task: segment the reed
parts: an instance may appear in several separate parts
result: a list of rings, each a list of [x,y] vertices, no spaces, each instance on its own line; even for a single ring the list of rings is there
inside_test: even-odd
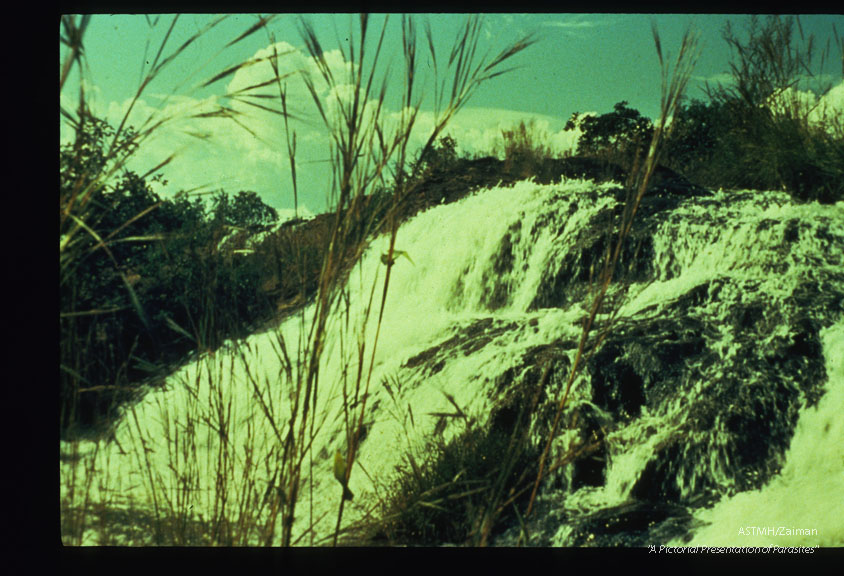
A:
[[[710,162],[716,185],[722,186],[787,190],[796,200],[832,203],[844,197],[842,170],[844,134],[840,112],[820,103],[833,86],[820,72],[834,53],[831,41],[819,50],[814,35],[805,35],[798,17],[770,15],[764,18],[756,16],[749,17],[746,38],[741,38],[728,22],[723,34],[732,54],[730,65],[731,85],[707,86],[707,95],[714,109],[721,111],[724,135]],[[833,25],[834,48],[844,59],[844,45]]]
[[[79,415],[80,400],[84,395],[105,394],[110,419],[115,417],[117,403],[127,400],[114,392],[135,390],[127,377],[131,349],[124,354],[98,356],[95,347],[107,333],[95,322],[129,306],[147,328],[151,311],[144,309],[136,292],[131,274],[113,254],[115,247],[130,243],[145,245],[163,240],[163,235],[127,237],[124,231],[159,208],[161,201],[125,217],[105,232],[98,231],[103,218],[116,216],[98,204],[119,178],[124,177],[132,160],[138,158],[149,161],[147,144],[153,135],[179,120],[194,117],[215,117],[236,120],[236,113],[221,105],[210,109],[184,109],[174,112],[167,108],[173,98],[184,93],[184,84],[202,70],[197,69],[162,99],[160,105],[144,118],[130,120],[149,87],[165,70],[178,64],[189,47],[216,28],[226,17],[213,19],[176,47],[171,40],[180,16],[147,18],[151,33],[164,25],[163,37],[146,60],[138,86],[114,130],[93,112],[87,87],[92,84],[85,57],[85,40],[92,16],[63,15],[61,21],[62,59],[60,69],[61,118],[71,129],[74,139],[62,148],[62,169],[60,173],[60,252],[61,324],[60,359],[62,408],[60,426],[70,439],[78,439],[80,431],[75,425]],[[100,441],[90,453],[79,453],[78,441],[73,441],[61,478],[63,535],[66,543],[85,543],[85,530],[99,516],[99,543],[112,543],[107,517],[114,519],[115,493],[110,489],[109,462],[100,460]],[[81,264],[99,253],[105,253],[124,286],[128,305],[121,308],[80,309]],[[153,159],[153,168],[136,178],[142,182],[169,166],[178,156],[174,151],[162,159]],[[174,502],[159,501],[153,476],[149,475],[151,495],[156,514],[156,526],[160,525],[158,515],[166,506],[173,510]],[[253,26],[229,42],[215,57],[256,31]],[[115,422],[108,420],[99,432],[111,436]],[[139,441],[145,443],[144,431],[135,420]],[[145,446],[125,446],[146,455]],[[195,326],[201,332],[214,331],[214,326]],[[163,541],[156,528],[154,542]],[[76,94],[70,94],[75,81],[77,85]],[[196,342],[204,342],[204,338],[194,335]],[[217,73],[206,84],[221,76]],[[94,320],[83,325],[81,319]]]
[[[583,364],[599,347],[612,327],[613,310],[608,313],[610,321],[600,328],[596,336],[591,336],[597,326],[599,314],[606,313],[604,305],[623,246],[632,229],[634,218],[657,164],[665,142],[672,130],[671,120],[679,105],[698,56],[697,37],[689,28],[684,35],[673,67],[664,59],[661,41],[655,24],[652,28],[655,45],[661,68],[661,94],[660,113],[647,154],[643,161],[636,161],[626,184],[626,199],[620,219],[615,225],[616,235],[614,246],[609,242],[591,293],[591,301],[582,325],[578,346],[565,387],[557,402],[554,419],[539,460],[538,471],[532,490],[525,516],[530,516],[546,469],[548,457],[573,385]],[[549,371],[543,372],[542,385],[547,378]]]
[[[340,385],[342,435],[345,440],[345,484],[350,480],[363,430],[380,328],[386,304],[397,233],[404,204],[411,198],[420,163],[411,160],[429,150],[451,119],[484,82],[504,72],[501,65],[533,43],[526,37],[493,56],[477,57],[481,18],[470,17],[455,40],[447,66],[435,49],[431,27],[426,27],[428,54],[435,71],[435,110],[433,126],[418,156],[409,148],[420,114],[422,99],[416,22],[410,17],[401,18],[403,79],[398,120],[388,116],[385,104],[392,79],[382,49],[388,18],[374,34],[370,17],[362,14],[342,49],[346,67],[340,75],[328,65],[320,39],[307,21],[301,20],[302,36],[318,77],[299,71],[331,140],[333,218],[326,234],[319,238],[320,269],[311,308],[297,310],[300,337],[290,342],[281,329],[275,330],[269,355],[246,342],[233,341],[216,352],[202,345],[205,333],[214,332],[213,299],[207,300],[208,313],[179,328],[200,343],[197,364],[176,380],[167,396],[156,396],[157,403],[125,407],[121,429],[111,440],[135,462],[131,478],[111,478],[100,448],[63,469],[63,522],[68,543],[86,543],[86,529],[93,529],[101,542],[113,542],[121,528],[132,543],[177,545],[318,544],[316,527],[325,519],[314,515],[314,487],[330,473],[313,449],[318,436],[335,432],[323,408],[331,401],[335,383]],[[151,81],[216,21],[170,53],[165,48],[176,22],[174,18],[107,150],[103,164],[93,171],[81,167],[63,190],[61,207],[62,283],[73,283],[74,262],[93,250],[108,250],[116,235],[101,236],[86,218],[87,201],[141,151],[149,135],[174,119],[168,116],[152,117],[137,130],[128,127],[128,115]],[[283,121],[294,186],[294,206],[298,209],[296,134],[289,119],[286,84],[291,75],[280,73],[278,50],[265,59],[273,71],[272,77],[228,96],[278,115]],[[360,317],[353,316],[346,282],[373,233],[385,230],[391,235],[384,277],[374,279]],[[83,35],[90,19],[67,17],[63,22],[68,53],[62,67],[61,88],[84,61]],[[80,103],[76,114],[62,110],[79,135],[90,114],[80,80]],[[260,17],[226,48],[261,30],[275,46],[268,24],[272,17]],[[393,192],[386,210],[367,209],[372,192],[389,187]],[[222,81],[255,62],[250,60],[212,74],[200,87]],[[221,105],[211,112],[199,112],[194,116],[240,121],[234,107]],[[313,251],[294,246],[297,269],[312,267]],[[77,333],[66,340],[80,358],[84,357],[84,340]],[[324,357],[328,338],[336,338],[340,346],[339,358]],[[125,286],[139,316],[146,315],[127,277]],[[342,524],[344,500],[340,497],[333,540],[336,545]],[[265,87],[277,89],[277,107],[269,105],[263,97]],[[330,382],[325,368],[340,365],[341,383]],[[324,101],[316,82],[330,86],[333,100]],[[235,395],[237,381],[251,391],[249,400]],[[310,293],[304,281],[300,282],[298,302],[304,302]],[[264,371],[257,361],[263,354],[276,368]],[[79,314],[68,299],[63,319]],[[113,524],[117,510],[124,510],[122,528]],[[167,167],[174,155],[157,164],[155,172]],[[308,514],[299,513],[303,502],[308,504]],[[151,503],[151,512],[135,499]]]
[[[314,322],[309,331],[312,337],[307,346],[309,357],[305,389],[309,394],[315,389],[328,320],[337,301],[346,303],[341,312],[346,323],[352,322],[347,290],[342,287],[347,265],[342,255],[361,256],[369,231],[386,230],[390,237],[383,280],[376,279],[369,289],[369,299],[363,306],[360,323],[351,336],[349,346],[352,350],[343,370],[353,376],[344,380],[342,389],[345,444],[345,484],[350,479],[361,437],[382,321],[387,300],[400,216],[413,193],[422,162],[411,163],[410,141],[419,117],[422,99],[417,79],[420,75],[416,24],[412,18],[402,17],[403,88],[400,96],[401,110],[397,121],[388,122],[384,114],[389,77],[383,65],[381,49],[387,25],[387,17],[376,37],[373,55],[369,57],[369,18],[364,15],[358,21],[356,42],[354,32],[344,50],[345,60],[350,63],[347,78],[336,78],[324,57],[324,51],[312,27],[303,22],[302,30],[308,52],[316,63],[320,78],[337,97],[333,114],[322,105],[313,76],[303,77],[331,137],[336,203],[334,224],[320,279]],[[476,56],[481,26],[480,17],[469,17],[453,43],[449,60],[443,73],[440,55],[435,48],[430,25],[425,28],[430,63],[434,71],[435,108],[433,126],[416,158],[426,157],[450,120],[470,98],[482,83],[503,73],[501,65],[530,45],[531,38],[522,38],[492,58]],[[367,195],[384,184],[388,173],[392,175],[392,200],[381,222],[361,221],[361,208]],[[339,500],[333,543],[337,544],[346,500]],[[352,87],[349,95],[339,98],[341,83]],[[374,318],[374,334],[368,342],[366,327]],[[298,436],[300,446],[304,436],[304,420]]]

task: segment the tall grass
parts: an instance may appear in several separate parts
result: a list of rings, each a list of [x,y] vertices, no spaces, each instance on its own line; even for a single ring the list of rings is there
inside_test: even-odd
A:
[[[403,63],[401,109],[398,119],[391,123],[383,115],[389,77],[383,67],[381,50],[388,19],[383,21],[371,58],[368,51],[369,18],[364,15],[358,21],[356,44],[354,32],[344,50],[345,60],[351,64],[347,78],[335,78],[324,57],[324,51],[312,27],[304,23],[303,34],[308,52],[316,63],[321,79],[336,96],[334,115],[322,106],[313,77],[303,77],[331,137],[336,200],[335,223],[321,274],[311,341],[307,343],[305,352],[309,358],[304,386],[307,393],[315,392],[328,319],[337,300],[347,303],[341,312],[346,323],[354,322],[348,302],[348,292],[341,288],[348,258],[356,259],[361,254],[370,231],[383,228],[389,235],[389,247],[384,259],[386,266],[384,278],[374,282],[349,346],[352,350],[342,371],[353,376],[344,380],[342,389],[345,444],[345,485],[349,482],[362,433],[381,325],[386,305],[401,213],[413,193],[421,162],[409,167],[411,152],[409,145],[419,117],[422,96],[419,91],[419,58],[416,25],[411,18],[403,17],[401,22]],[[435,48],[430,26],[426,27],[428,54],[435,76],[435,115],[432,129],[416,158],[424,158],[449,122],[482,83],[502,73],[500,66],[533,42],[527,37],[506,48],[493,58],[476,58],[481,26],[479,17],[468,18],[453,44],[444,79],[440,80],[441,60]],[[388,172],[392,175],[392,201],[382,223],[362,222],[360,209],[367,194],[377,185],[385,185]],[[346,500],[341,498],[339,502],[334,538],[336,545]],[[367,326],[372,316],[375,321],[374,336],[367,340]],[[301,446],[306,435],[304,417],[297,441]],[[339,97],[341,83],[351,87],[351,94]],[[374,298],[380,290],[380,301]]]
[[[732,81],[729,85],[707,86],[707,95],[715,112],[709,120],[723,135],[706,167],[712,172],[713,185],[762,189],[785,189],[799,200],[834,202],[844,196],[844,151],[841,113],[822,106],[821,99],[833,86],[819,73],[833,53],[830,42],[820,50],[813,35],[805,35],[798,17],[770,15],[764,18],[756,16],[749,17],[746,37],[742,39],[728,22],[723,35],[731,51],[730,73]],[[844,47],[834,26],[835,46],[844,64]]]
[[[160,202],[127,216],[105,235],[97,232],[100,217],[109,210],[95,204],[136,157],[149,162],[147,141],[155,134],[179,120],[191,118],[217,118],[237,121],[237,113],[225,105],[170,113],[166,107],[172,97],[182,94],[178,86],[135,128],[129,121],[150,86],[164,71],[179,64],[190,46],[217,27],[226,17],[214,18],[175,48],[171,39],[180,17],[147,16],[151,34],[164,25],[163,38],[151,48],[136,89],[114,130],[99,120],[90,103],[91,80],[85,57],[85,38],[92,16],[64,15],[61,20],[61,39],[65,54],[60,69],[60,94],[71,92],[74,76],[78,82],[77,93],[62,99],[61,116],[74,133],[60,177],[60,211],[61,361],[62,409],[60,427],[72,439],[78,436],[79,407],[85,395],[104,394],[109,421],[116,416],[117,407],[127,396],[107,393],[119,391],[133,392],[138,386],[128,378],[128,364],[132,357],[132,349],[109,356],[98,353],[103,346],[110,347],[104,323],[116,309],[79,309],[80,264],[100,251],[107,254],[126,291],[126,299],[145,327],[152,311],[143,308],[129,270],[111,254],[113,245],[129,242],[145,245],[165,239],[162,235],[125,238],[121,232],[162,206]],[[98,435],[106,431],[109,443],[116,443],[120,452],[134,454],[141,469],[147,468],[146,481],[155,512],[150,518],[135,510],[118,513],[118,507],[125,504],[112,487],[114,478],[109,461],[99,457],[107,452],[98,440],[93,451],[82,453],[78,442],[72,442],[62,469],[62,533],[66,543],[81,544],[93,522],[101,544],[111,544],[121,525],[140,523],[128,532],[129,540],[141,543],[189,543],[186,517],[187,503],[184,493],[196,483],[195,454],[189,452],[184,429],[175,444],[181,445],[181,452],[173,452],[173,464],[184,491],[174,497],[156,488],[161,480],[150,466],[150,438],[134,412],[123,412],[134,425],[131,443],[122,446],[112,432],[116,422],[108,421],[96,430]],[[212,313],[186,328],[177,326],[204,350],[210,334],[216,331]],[[178,157],[175,152],[152,162],[154,167],[139,177],[140,182],[166,168]],[[216,56],[261,29],[252,26],[227,43]],[[183,519],[181,530],[174,524],[164,530],[165,516]],[[202,86],[218,80],[222,74],[214,74]],[[65,101],[74,102],[73,107],[64,107]],[[82,324],[80,318],[96,320]],[[188,437],[192,422],[188,415]],[[94,413],[104,410],[95,404]],[[197,68],[188,78],[202,71]]]
[[[444,542],[484,546],[490,542],[494,530],[506,514],[520,524],[523,543],[528,536],[526,518],[532,513],[539,486],[549,473],[600,449],[600,440],[589,440],[552,459],[550,455],[571,390],[584,363],[599,347],[611,329],[617,309],[608,310],[606,303],[614,272],[638,210],[671,129],[670,121],[679,104],[697,58],[696,38],[689,29],[684,36],[676,62],[672,67],[664,57],[658,32],[654,27],[653,34],[662,73],[661,114],[645,157],[638,157],[626,186],[627,196],[622,213],[615,224],[613,241],[607,243],[607,250],[594,284],[577,351],[562,394],[554,401],[553,422],[543,448],[532,446],[530,432],[538,413],[539,397],[553,371],[553,353],[537,362],[538,373],[534,379],[525,379],[515,411],[503,419],[511,423],[502,428],[496,425],[494,414],[485,425],[479,426],[450,399],[456,411],[450,417],[458,418],[466,424],[466,429],[447,442],[435,438],[420,451],[412,450],[405,454],[398,476],[382,502],[378,521],[360,527],[365,542],[385,542],[389,544],[440,544]],[[536,148],[528,131],[518,129],[504,136],[513,151]],[[520,516],[520,507],[528,499],[525,517]]]
[[[614,244],[607,242],[607,249],[594,282],[587,314],[584,318],[577,350],[564,389],[557,402],[555,416],[541,456],[525,516],[532,514],[538,491],[545,474],[551,447],[554,441],[573,385],[582,366],[601,344],[611,329],[614,312],[605,310],[604,305],[623,246],[632,228],[635,216],[660,157],[665,141],[670,135],[672,127],[670,121],[678,107],[698,57],[697,38],[689,28],[683,36],[677,58],[673,67],[665,60],[658,32],[655,25],[652,29],[656,49],[660,64],[662,82],[660,112],[647,154],[644,159],[637,158],[625,187],[626,198],[622,213],[615,227],[616,238]],[[600,314],[604,314],[610,319],[594,334]],[[547,366],[542,375],[541,384],[547,379],[549,372]]]
[[[95,205],[100,192],[107,190],[124,171],[132,159],[144,156],[146,144],[152,136],[181,118],[194,116],[232,118],[234,113],[222,106],[203,111],[166,112],[166,106],[176,91],[165,97],[161,105],[135,127],[130,125],[130,118],[149,87],[166,70],[179,62],[188,48],[219,25],[224,18],[214,19],[190,36],[179,46],[173,48],[170,39],[178,21],[177,15],[166,24],[159,16],[150,21],[151,31],[163,23],[166,29],[163,38],[153,50],[138,86],[114,129],[105,128],[91,108],[88,90],[91,81],[85,57],[84,38],[92,16],[64,15],[61,20],[61,40],[65,53],[60,70],[60,92],[76,109],[60,105],[61,119],[73,130],[74,140],[68,149],[66,165],[60,176],[60,285],[62,292],[60,322],[62,328],[61,353],[62,394],[68,410],[63,416],[63,429],[75,420],[80,394],[101,393],[104,386],[95,386],[86,376],[86,363],[91,361],[87,350],[101,338],[96,322],[83,324],[77,319],[106,318],[118,309],[78,309],[79,263],[101,251],[107,255],[124,286],[128,303],[146,328],[149,324],[148,313],[142,307],[129,271],[112,254],[113,247],[119,243],[148,244],[163,239],[160,235],[122,238],[123,231],[158,208],[159,203],[127,216],[123,222],[101,235],[97,230],[98,216],[104,212]],[[153,159],[154,166],[139,177],[141,181],[159,173],[177,157],[175,151],[162,159]],[[103,368],[104,377],[118,380],[128,370],[125,363]],[[78,81],[77,94],[69,95],[74,71]],[[116,382],[105,386],[120,389],[124,383]],[[241,35],[231,45],[245,37]]]
[[[340,76],[328,63],[319,37],[305,20],[301,25],[302,36],[317,73],[300,72],[331,141],[333,218],[321,247],[322,260],[312,308],[298,310],[299,338],[292,343],[277,329],[271,348],[276,370],[263,374],[255,361],[257,352],[246,342],[233,342],[218,352],[200,349],[195,369],[186,373],[176,395],[160,401],[156,410],[148,405],[124,408],[122,432],[110,440],[134,460],[138,486],[126,486],[127,479],[112,479],[98,443],[92,453],[67,456],[76,464],[63,468],[63,524],[68,543],[82,543],[86,530],[98,520],[99,542],[112,542],[117,528],[107,520],[128,506],[128,523],[143,524],[141,541],[131,529],[130,542],[151,544],[319,544],[314,527],[324,519],[314,516],[314,488],[330,472],[315,450],[317,438],[334,425],[323,410],[334,385],[325,367],[341,365],[342,436],[345,444],[345,485],[350,481],[363,429],[380,328],[387,300],[396,239],[404,204],[411,198],[420,164],[409,159],[424,156],[450,121],[482,83],[504,72],[500,66],[533,43],[525,37],[493,56],[477,57],[481,18],[469,17],[454,43],[446,65],[435,47],[430,26],[426,27],[428,58],[434,72],[435,109],[433,125],[418,156],[409,148],[420,116],[422,97],[416,23],[410,18],[401,18],[403,82],[398,120],[387,115],[385,104],[392,76],[382,51],[388,19],[373,34],[370,18],[363,14],[350,30],[348,43],[341,48],[347,67]],[[107,152],[104,170],[84,172],[61,204],[62,282],[73,283],[73,260],[85,257],[85,250],[108,249],[109,238],[100,238],[85,221],[85,205],[93,186],[102,186],[142,149],[144,140],[171,118],[152,118],[136,132],[127,127],[128,114],[151,80],[201,34],[164,56],[175,17]],[[360,317],[354,315],[345,284],[373,232],[387,230],[390,239],[383,278],[374,279]],[[269,109],[251,96],[270,84],[277,88],[279,107],[271,109],[283,118],[294,185],[294,206],[299,207],[296,180],[296,135],[288,121],[286,74],[280,73],[278,52],[266,59],[274,72],[271,80],[248,87],[231,97]],[[63,19],[68,50],[59,85],[63,88],[71,68],[83,62],[83,34],[89,19]],[[372,192],[388,186],[393,190],[386,212],[367,208]],[[78,114],[61,111],[78,128],[89,114],[81,81]],[[264,29],[272,41],[266,18],[261,17],[226,47]],[[203,87],[231,76],[251,60],[211,75]],[[142,511],[143,505],[114,491],[121,485],[127,494],[139,494],[152,505],[151,515]],[[84,335],[69,335],[67,342],[80,357],[84,357]],[[340,348],[339,358],[324,358],[327,340],[337,338]],[[253,398],[244,404],[235,393],[237,379],[246,384]],[[231,106],[200,115],[238,120]],[[333,543],[340,533],[345,501],[339,497]],[[312,249],[297,253],[299,268],[308,268]],[[140,316],[145,314],[127,278],[126,288]],[[211,314],[195,323],[203,331],[214,329]],[[324,101],[317,83],[328,85],[332,100]],[[86,234],[94,237],[94,248],[75,239]],[[306,518],[299,513],[304,498],[310,512]],[[153,170],[162,170],[174,159],[171,155]],[[307,290],[302,281],[299,301],[304,302]],[[126,133],[132,145],[120,145]]]
[[[314,251],[300,244],[294,255],[299,270],[319,265],[312,307],[297,309],[298,339],[291,341],[280,328],[273,331],[269,349],[258,350],[256,342],[233,342],[217,352],[202,349],[195,367],[184,373],[178,395],[157,396],[158,404],[125,408],[123,434],[111,440],[135,461],[132,478],[115,478],[105,447],[98,443],[86,454],[75,443],[66,458],[76,464],[63,467],[62,528],[68,543],[81,544],[87,529],[97,533],[100,543],[195,545],[283,545],[339,543],[347,504],[342,487],[364,471],[357,463],[371,392],[372,383],[381,326],[388,301],[391,273],[400,249],[396,244],[402,215],[416,192],[424,162],[449,122],[483,83],[506,71],[501,66],[533,43],[526,37],[492,55],[478,56],[481,18],[469,17],[456,37],[447,58],[436,51],[431,27],[427,25],[421,54],[414,19],[401,18],[402,64],[400,76],[386,64],[384,46],[389,17],[374,31],[372,20],[363,14],[350,29],[347,43],[341,46],[346,67],[339,72],[330,65],[320,38],[306,20],[301,23],[302,38],[317,72],[300,71],[318,117],[330,137],[333,180],[331,218]],[[552,370],[549,362],[543,366],[533,394],[527,395],[511,433],[472,427],[424,460],[408,453],[405,479],[392,503],[381,503],[388,514],[410,516],[411,524],[396,525],[394,516],[387,518],[388,537],[400,542],[409,527],[442,520],[451,524],[454,509],[464,529],[453,533],[473,544],[486,545],[500,516],[510,510],[519,518],[517,502],[530,493],[526,515],[531,515],[539,486],[548,473],[596,447],[586,445],[551,461],[551,448],[579,370],[600,345],[613,324],[598,321],[607,316],[606,299],[622,249],[658,161],[697,55],[695,36],[686,32],[673,68],[665,61],[659,36],[654,27],[654,40],[662,71],[662,109],[646,157],[635,160],[623,210],[597,276],[578,347],[565,387],[555,404],[554,420],[542,453],[528,449],[527,431],[541,391]],[[115,144],[108,152],[108,173],[84,174],[75,196],[63,201],[63,267],[93,249],[108,249],[109,239],[94,237],[94,248],[73,239],[95,233],[78,209],[89,181],[104,182],[144,145],[141,138],[134,147]],[[273,76],[233,96],[245,102],[269,84],[277,90],[279,108],[273,108],[283,124],[294,186],[294,205],[298,207],[296,135],[289,121],[286,81],[277,52],[266,59]],[[345,477],[336,486],[336,513],[329,538],[317,527],[330,520],[313,504],[317,488],[332,479],[331,458],[316,452],[319,441],[336,435],[341,441]],[[356,265],[375,232],[386,232],[389,242],[381,274],[358,291],[365,301],[353,302],[349,283],[364,277]],[[410,148],[421,123],[423,53],[434,74],[434,120],[419,152]],[[65,67],[80,63],[87,20],[71,20],[65,25],[70,51],[62,68],[61,87],[66,81]],[[388,115],[386,105],[393,78],[401,77],[400,113]],[[260,18],[230,45],[263,29],[274,46],[267,18]],[[385,210],[372,210],[372,193],[385,188],[392,190]],[[510,138],[516,149],[537,147],[514,131]],[[232,75],[246,62],[211,76],[206,86]],[[340,404],[337,421],[324,409],[336,397]],[[79,335],[74,352],[84,355],[84,335]],[[250,391],[248,400],[237,394],[237,382]],[[309,292],[301,281],[298,302],[304,302]],[[72,265],[61,280],[72,283]],[[232,108],[220,108],[219,116],[230,117]],[[443,516],[429,516],[438,506]],[[328,343],[338,343],[328,356]],[[123,122],[117,132],[129,133]]]
[[[537,167],[547,158],[551,156],[551,148],[548,142],[547,134],[536,126],[535,122],[532,118],[527,124],[523,121],[511,129],[502,131],[501,137],[495,146],[495,151],[504,157],[506,171],[525,177],[535,172]]]

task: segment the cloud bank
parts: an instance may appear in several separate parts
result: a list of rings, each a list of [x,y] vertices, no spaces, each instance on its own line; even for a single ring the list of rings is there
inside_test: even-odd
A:
[[[277,98],[278,84],[268,82],[276,76],[269,59],[276,53],[278,71],[287,94],[288,108],[294,117],[289,126],[296,131],[298,200],[299,209],[305,213],[317,213],[326,209],[331,184],[330,137],[314,103],[314,98],[302,79],[301,71],[309,73],[314,82],[314,92],[329,118],[337,114],[337,102],[352,89],[342,83],[351,70],[339,50],[325,52],[324,57],[333,76],[340,80],[332,90],[322,81],[316,63],[307,53],[287,42],[279,42],[257,50],[247,65],[241,67],[216,94],[203,98],[184,95],[170,96],[147,94],[135,103],[129,116],[128,124],[140,127],[164,120],[163,124],[145,142],[127,167],[139,173],[145,173],[173,154],[174,160],[163,169],[166,183],[154,185],[155,191],[167,197],[183,190],[215,191],[222,188],[232,193],[242,190],[254,190],[269,204],[284,211],[293,207],[293,187],[283,118],[260,107],[280,108]],[[444,133],[456,139],[461,154],[478,156],[492,154],[504,130],[532,121],[554,153],[563,154],[574,149],[577,133],[563,131],[564,119],[498,108],[472,108],[467,106],[454,117]],[[94,112],[117,126],[129,109],[130,101],[106,102],[94,101]],[[433,112],[424,110],[424,104],[410,143],[416,150],[427,140],[435,120]],[[398,121],[399,110],[385,110],[383,114],[388,123]],[[213,115],[222,105],[232,111],[233,119]],[[73,109],[71,98],[62,95],[63,105]],[[64,126],[61,133],[66,141],[71,135]]]

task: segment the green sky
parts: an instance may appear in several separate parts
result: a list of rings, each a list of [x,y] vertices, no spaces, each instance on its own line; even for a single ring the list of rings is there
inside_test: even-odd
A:
[[[526,33],[539,41],[511,61],[518,68],[483,85],[451,126],[462,150],[475,153],[490,149],[501,130],[522,119],[532,118],[558,148],[564,148],[570,135],[561,131],[572,112],[608,112],[621,99],[652,118],[658,109],[660,88],[659,67],[650,26],[655,21],[665,50],[674,57],[686,26],[693,25],[700,35],[701,52],[688,95],[701,98],[704,81],[721,79],[729,69],[729,50],[721,35],[727,19],[741,31],[748,17],[729,15],[535,14],[485,14],[480,48],[494,53]],[[271,44],[270,35],[293,50],[301,50],[300,16],[285,14],[274,19],[268,26],[232,46],[225,46],[255,23],[257,15],[231,15],[201,37],[161,72],[160,78],[146,88],[131,120],[139,124],[149,115],[179,114],[182,119],[167,125],[142,150],[137,162],[151,166],[176,150],[179,156],[164,172],[170,184],[158,190],[163,194],[196,187],[256,190],[268,203],[282,209],[293,208],[292,192],[281,118],[253,109],[248,130],[217,120],[184,118],[209,103],[225,104],[225,94],[239,85],[261,78],[262,71],[253,66],[202,89],[197,86],[227,67],[247,60]],[[94,111],[116,122],[136,92],[146,64],[153,62],[174,16],[94,15],[85,35],[87,93],[94,96]],[[290,107],[306,121],[294,124],[299,145],[300,205],[313,212],[323,211],[328,185],[326,166],[328,143],[306,89],[291,86]],[[438,49],[446,54],[465,18],[458,14],[417,15],[423,80],[432,80],[422,23],[429,20]],[[308,16],[327,52],[337,48],[356,27],[356,16],[321,14]],[[211,15],[181,15],[171,30],[162,58],[218,17]],[[397,92],[401,89],[400,17],[391,15],[383,49]],[[844,34],[844,16],[814,15],[799,18],[804,35],[814,34],[821,49],[832,35],[833,23]],[[841,82],[841,55],[835,52],[820,71],[836,84]],[[66,106],[72,103],[79,76],[73,76],[60,94]],[[374,17],[371,26],[373,46],[383,18]],[[431,110],[430,83],[422,108]],[[209,133],[212,138],[201,141],[186,134]]]

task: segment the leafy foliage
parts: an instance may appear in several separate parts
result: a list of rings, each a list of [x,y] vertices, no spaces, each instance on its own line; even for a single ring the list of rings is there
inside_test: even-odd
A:
[[[666,146],[665,160],[672,168],[683,171],[686,175],[708,173],[704,180],[710,180],[711,176],[707,170],[719,148],[725,145],[729,135],[729,113],[726,106],[697,100],[693,100],[680,106],[677,115],[674,119],[674,131]]]
[[[457,142],[453,137],[446,135],[437,140],[431,147],[423,151],[419,159],[422,166],[420,171],[423,173],[433,170],[447,169],[454,165],[458,158],[457,151]]]
[[[586,116],[574,113],[565,126],[565,130],[581,129],[582,134],[578,140],[577,153],[581,155],[595,156],[624,165],[630,165],[635,157],[646,151],[653,134],[653,125],[651,120],[641,115],[638,110],[628,107],[626,100],[615,104],[612,112],[597,116]]]
[[[667,161],[672,167],[701,184],[713,187],[787,190],[795,199],[802,201],[834,202],[844,198],[844,132],[841,128],[840,114],[831,114],[817,107],[818,97],[829,89],[816,83],[811,87],[814,50],[812,37],[804,38],[796,19],[771,16],[763,20],[755,16],[749,20],[747,39],[742,40],[728,23],[723,35],[733,53],[731,84],[707,87],[708,102],[694,101],[684,106],[677,115],[675,139],[668,146]],[[801,33],[795,35],[795,23]]]
[[[179,359],[192,348],[216,348],[225,338],[238,334],[272,310],[268,297],[262,290],[265,266],[247,246],[253,234],[268,230],[278,217],[275,210],[262,202],[255,192],[242,191],[232,197],[220,190],[207,206],[202,200],[183,197],[163,201],[153,190],[147,180],[126,169],[109,184],[95,182],[107,167],[109,155],[106,149],[114,131],[107,123],[92,117],[80,126],[75,142],[60,147],[60,196],[66,204],[84,195],[85,226],[91,233],[78,235],[74,241],[75,258],[63,263],[61,283],[61,372],[62,424],[66,430],[77,424],[86,429],[112,417],[116,406],[131,396],[130,384],[147,375],[149,366]]]
[[[212,220],[216,225],[255,232],[266,230],[277,220],[278,216],[275,209],[265,204],[255,192],[249,191],[240,191],[232,198],[222,190],[214,196],[211,210]]]

